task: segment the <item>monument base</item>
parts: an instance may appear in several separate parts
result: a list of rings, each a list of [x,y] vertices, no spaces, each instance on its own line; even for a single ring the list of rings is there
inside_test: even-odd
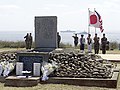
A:
[[[8,77],[7,77],[5,82],[5,86],[9,86],[20,87],[30,87],[38,85],[40,78],[41,77],[32,77],[24,78],[20,77],[22,78],[15,76],[10,76]]]
[[[65,84],[72,85],[87,86],[94,86],[101,87],[112,88],[116,88],[117,87],[117,83],[119,75],[119,72],[114,72],[112,78],[108,78],[104,79],[105,78],[71,78],[67,77],[69,78],[65,77],[53,77],[49,78],[49,80],[44,82],[42,81],[39,83],[44,84],[48,83],[57,84]]]
[[[0,76],[0,82],[3,83],[5,82],[5,77],[4,76]]]
[[[23,52],[17,53],[17,62],[22,63],[23,63],[23,69],[19,69],[19,67],[16,71],[16,74],[18,72],[27,71],[31,71],[31,76],[36,76],[33,74],[37,74],[38,77],[38,75],[41,76],[39,74],[41,73],[38,74],[38,70],[40,72],[42,62],[45,61],[47,62],[49,57],[49,53],[47,52],[42,52],[32,51],[30,52]],[[18,73],[17,75],[19,75]],[[38,65],[35,65],[36,64]],[[23,71],[20,71],[21,70]]]
[[[34,50],[27,52],[21,52],[17,53],[17,61],[20,61],[21,57],[26,57],[24,58],[28,57],[29,59],[29,56],[33,57],[31,56],[36,57],[38,56],[41,57],[43,61],[46,60],[48,60],[49,56],[48,58],[49,54],[49,52],[39,52],[39,50],[34,51]]]
[[[50,48],[41,48],[37,47],[39,48],[35,48],[33,51],[46,52],[50,52],[56,49],[56,47]]]

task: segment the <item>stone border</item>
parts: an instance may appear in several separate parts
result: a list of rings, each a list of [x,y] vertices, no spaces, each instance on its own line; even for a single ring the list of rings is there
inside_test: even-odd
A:
[[[100,87],[113,88],[117,88],[117,83],[119,75],[119,72],[114,72],[112,78],[103,79],[99,78],[74,78],[60,77],[52,77],[48,79],[50,80],[43,82],[42,81],[39,83],[43,84],[47,84],[49,83],[56,84],[63,84],[72,85],[87,86],[95,86]]]
[[[30,87],[38,85],[39,81],[40,81],[40,77],[35,77],[25,78],[21,78],[14,76],[11,76],[7,77],[4,85],[7,86],[20,87]]]
[[[43,84],[64,84],[71,85],[86,86],[93,86],[100,87],[113,88],[117,88],[117,84],[119,76],[119,70],[114,70],[114,72],[112,78],[102,79],[104,78],[77,78],[61,77],[50,77],[48,81],[40,81],[40,77],[36,77],[24,78],[18,78],[15,76],[10,76],[5,79],[5,86],[9,86],[20,87],[30,87],[38,85],[38,83]]]
[[[0,77],[0,81],[1,83],[5,83],[5,77],[1,76]]]

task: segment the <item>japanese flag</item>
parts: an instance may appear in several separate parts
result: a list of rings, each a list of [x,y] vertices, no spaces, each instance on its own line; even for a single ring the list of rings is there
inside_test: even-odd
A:
[[[100,28],[100,24],[98,15],[94,12],[90,11],[89,12],[89,25],[96,28]]]

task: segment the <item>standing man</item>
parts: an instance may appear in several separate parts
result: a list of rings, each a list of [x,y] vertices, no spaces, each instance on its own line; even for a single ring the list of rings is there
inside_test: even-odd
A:
[[[74,46],[77,47],[78,43],[78,38],[76,33],[75,36],[71,36],[74,38]]]
[[[25,39],[26,49],[29,49],[29,34],[27,33],[28,34],[24,37]]]
[[[83,54],[84,51],[85,39],[84,37],[83,39],[84,35],[81,35],[80,42],[80,49]]]
[[[88,49],[88,53],[91,53],[92,51],[92,43],[91,34],[88,34],[87,41]]]
[[[99,52],[99,36],[98,38],[96,33],[95,36],[93,40],[94,40],[94,48],[95,54],[98,54]]]
[[[106,39],[105,34],[103,34],[103,38],[101,38],[101,42],[102,50],[102,54],[106,54],[106,49],[107,37]]]
[[[29,39],[29,49],[31,49],[33,40],[32,35],[30,32]]]
[[[57,32],[57,39],[58,49],[60,47],[61,35],[60,37],[59,32]]]

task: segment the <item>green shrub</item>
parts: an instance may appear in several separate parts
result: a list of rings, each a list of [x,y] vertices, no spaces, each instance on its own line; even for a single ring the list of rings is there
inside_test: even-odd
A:
[[[118,49],[118,42],[114,41],[112,42],[110,42],[110,49]]]
[[[60,48],[71,48],[73,46],[71,44],[67,43],[68,44],[60,43]]]
[[[12,41],[0,41],[0,48],[25,48],[25,42],[23,41],[14,41],[16,42]]]

